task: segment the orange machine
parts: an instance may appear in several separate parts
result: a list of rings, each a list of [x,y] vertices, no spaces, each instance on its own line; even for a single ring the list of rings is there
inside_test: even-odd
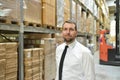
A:
[[[110,32],[107,30],[101,30],[100,33],[100,60],[106,62],[108,61],[108,49],[112,49],[113,47],[112,46],[107,44],[106,41],[106,39],[105,35]]]

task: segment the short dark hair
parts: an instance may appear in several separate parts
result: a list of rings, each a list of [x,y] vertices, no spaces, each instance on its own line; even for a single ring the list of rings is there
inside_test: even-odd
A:
[[[75,29],[77,32],[77,25],[75,21],[73,20],[68,20],[64,22],[62,26],[64,26],[65,23],[70,23],[75,25]]]

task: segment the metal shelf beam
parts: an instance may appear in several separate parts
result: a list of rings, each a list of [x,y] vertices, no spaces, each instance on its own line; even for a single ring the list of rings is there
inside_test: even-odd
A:
[[[25,34],[27,32],[40,33],[47,33],[45,34],[50,33],[48,34],[53,33],[60,33],[62,31],[59,30],[49,29],[41,27],[37,27],[29,26],[25,26],[24,29]],[[0,23],[0,31],[12,31],[19,32],[20,28],[20,26],[12,24],[6,24]]]

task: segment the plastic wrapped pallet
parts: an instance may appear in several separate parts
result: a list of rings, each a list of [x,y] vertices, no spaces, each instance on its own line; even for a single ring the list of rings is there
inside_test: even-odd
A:
[[[82,11],[81,16],[81,27],[80,32],[86,32],[86,12],[84,11]]]
[[[25,5],[24,12],[24,20],[30,22],[41,24],[41,0],[24,0],[24,7]]]
[[[52,2],[49,0],[42,0],[42,12],[43,10],[42,17],[42,22],[43,26],[47,27],[45,26],[51,26],[55,27],[55,0],[52,1],[54,2]]]
[[[62,26],[64,19],[64,0],[57,0],[57,27],[62,27]]]
[[[44,80],[51,80],[55,79],[55,75],[56,71],[55,72],[56,69],[55,62],[56,64],[55,59],[55,52],[56,46],[56,42],[54,38],[46,38],[42,39],[42,43],[41,41],[42,44],[41,44],[44,50]]]
[[[77,28],[80,33],[81,27],[81,11],[82,7],[78,4],[77,5]]]
[[[87,17],[86,22],[86,32],[90,33],[92,27],[92,30],[94,26],[93,25],[94,21],[93,23],[94,18],[90,13]],[[93,30],[92,31],[93,33]]]
[[[76,21],[77,21],[77,12],[76,14],[77,10],[76,11],[77,7],[76,9],[77,6],[75,1],[72,1],[72,14],[71,15],[73,20]]]
[[[41,24],[41,0],[23,0],[23,6],[24,12],[23,10],[24,14],[23,16],[24,20],[25,21],[35,23]],[[0,5],[1,3],[0,8],[0,14],[1,18],[4,18],[11,21],[18,21],[19,23],[20,17],[20,4],[19,0],[0,0]]]
[[[70,18],[70,0],[64,0],[65,4],[64,2],[64,21],[71,19]]]

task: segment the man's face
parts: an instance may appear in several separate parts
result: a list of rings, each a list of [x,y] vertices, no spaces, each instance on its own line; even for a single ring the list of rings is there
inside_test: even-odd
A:
[[[77,35],[77,31],[75,29],[75,25],[71,23],[65,23],[63,26],[62,35],[64,39],[67,43],[71,43],[75,38]]]

